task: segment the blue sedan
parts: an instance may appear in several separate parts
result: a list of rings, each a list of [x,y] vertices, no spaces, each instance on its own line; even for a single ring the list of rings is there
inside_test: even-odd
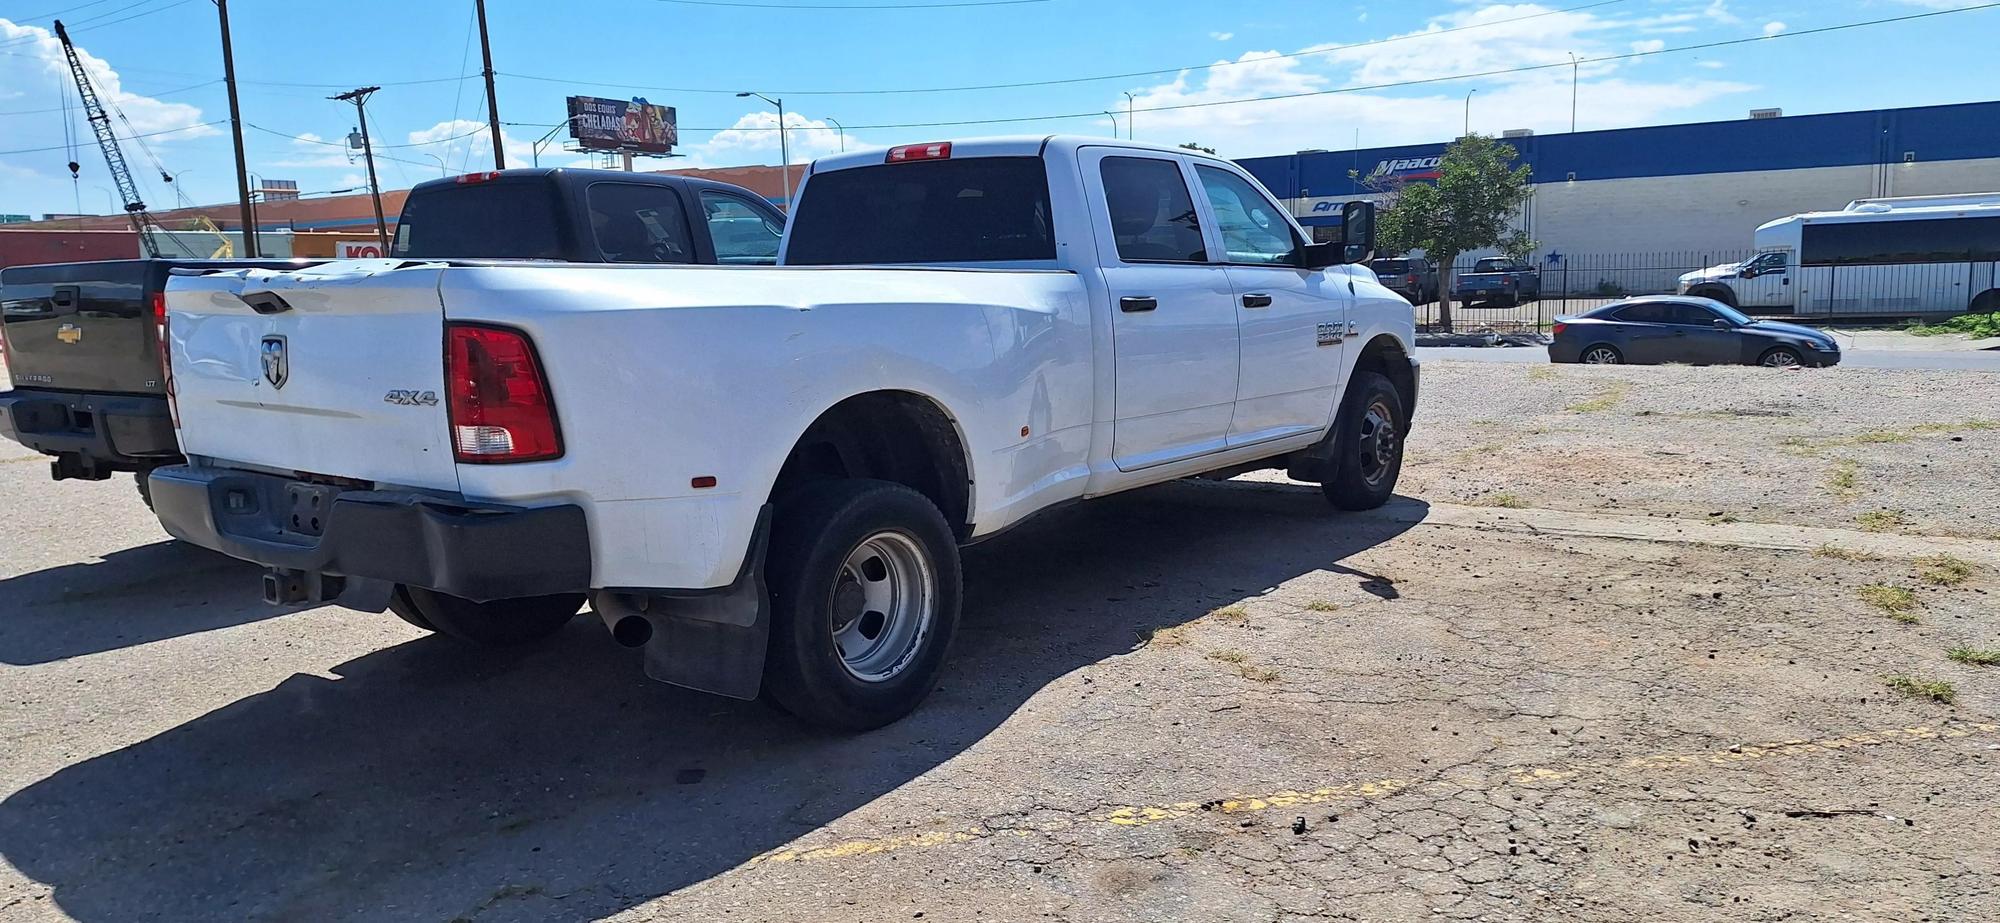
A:
[[[1658,295],[1635,297],[1609,303],[1581,315],[1556,317],[1549,351],[1551,362],[1601,364],[1637,364],[1682,363],[1698,365],[1734,364],[1779,367],[1836,365],[1842,358],[1837,341],[1828,333],[1801,325],[1754,319],[1718,301],[1700,297]]]

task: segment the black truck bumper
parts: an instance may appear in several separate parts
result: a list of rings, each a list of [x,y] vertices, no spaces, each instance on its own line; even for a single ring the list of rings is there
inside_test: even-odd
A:
[[[57,457],[53,469],[54,478],[104,479],[115,471],[143,471],[179,460],[180,454],[168,404],[164,397],[96,394],[28,389],[0,392],[0,434],[36,451]]]
[[[265,595],[274,602],[312,602],[338,598],[361,583],[375,588],[400,583],[477,601],[588,591],[591,580],[589,535],[584,511],[576,505],[525,508],[444,498],[419,492],[352,489],[245,471],[179,465],[156,469],[149,476],[155,510],[167,532],[188,542],[272,568]],[[279,582],[281,592],[272,600],[272,580]]]

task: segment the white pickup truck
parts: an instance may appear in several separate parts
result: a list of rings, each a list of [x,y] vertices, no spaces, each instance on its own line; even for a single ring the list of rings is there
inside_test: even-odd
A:
[[[1350,205],[1344,241],[1315,245],[1257,182],[1229,162],[1200,154],[1094,138],[1036,137],[913,145],[825,158],[808,169],[776,268],[396,260],[336,262],[298,271],[237,270],[178,277],[168,286],[170,377],[187,464],[152,472],[152,498],[169,533],[268,567],[265,595],[274,604],[336,600],[464,639],[510,644],[555,632],[589,600],[619,642],[644,649],[649,676],[743,699],[763,694],[810,722],[853,730],[882,725],[912,710],[933,686],[960,615],[959,545],[993,535],[1055,505],[1184,477],[1276,468],[1321,485],[1334,506],[1353,510],[1382,504],[1395,486],[1418,384],[1411,308],[1371,273],[1372,208]],[[605,224],[658,227],[662,216],[643,213]]]

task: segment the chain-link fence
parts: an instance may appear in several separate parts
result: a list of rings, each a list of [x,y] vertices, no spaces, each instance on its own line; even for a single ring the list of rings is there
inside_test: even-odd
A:
[[[1453,301],[1453,331],[1510,333],[1546,331],[1558,315],[1578,313],[1629,295],[1674,293],[1680,275],[1724,263],[1738,263],[1753,256],[1750,249],[1637,253],[1583,254],[1547,253],[1527,261],[1535,270],[1531,273],[1517,273],[1511,296],[1483,297],[1469,303]],[[1419,330],[1441,331],[1439,302],[1416,306]],[[1452,279],[1474,272],[1478,257],[1460,257],[1453,266]],[[1449,291],[1450,281],[1440,277],[1439,290]]]

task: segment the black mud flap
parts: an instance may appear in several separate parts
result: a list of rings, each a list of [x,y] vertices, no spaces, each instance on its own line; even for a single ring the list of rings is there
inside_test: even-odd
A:
[[[609,589],[593,593],[592,605],[620,644],[643,648],[645,673],[656,681],[737,699],[752,700],[759,696],[771,626],[771,610],[763,572],[773,509],[768,503],[761,509],[741,572],[731,585],[717,590]]]

